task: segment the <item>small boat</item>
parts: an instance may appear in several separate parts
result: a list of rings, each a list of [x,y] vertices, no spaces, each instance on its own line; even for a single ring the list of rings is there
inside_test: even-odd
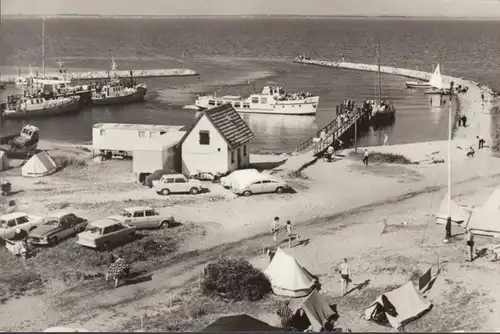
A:
[[[448,95],[452,94],[452,92],[450,88],[445,86],[443,79],[440,72],[440,64],[438,64],[429,82],[430,86],[430,88],[425,91],[424,94],[428,94]]]
[[[48,99],[44,97],[27,97],[24,96],[20,97],[15,97],[8,100],[6,108],[3,112],[5,119],[23,119],[39,117],[44,117],[75,112],[79,111],[82,108],[79,102],[80,98],[79,96],[64,97],[60,98]]]
[[[85,105],[91,103],[92,99],[92,87],[89,85],[69,85],[62,83],[54,85],[44,85],[43,89],[43,93],[45,97],[50,98],[61,97],[80,96],[80,101],[79,99],[80,104]]]
[[[387,102],[388,98],[382,98],[382,85],[380,63],[380,46],[377,42],[377,58],[378,62],[377,81],[378,101],[380,101],[378,105],[375,100],[370,102],[370,107],[371,111],[370,122],[375,128],[381,126],[392,125],[395,121],[395,115],[396,111],[395,107]]]
[[[0,137],[0,151],[4,151],[9,158],[20,158],[22,159],[30,156],[36,151],[39,140],[39,129],[35,126],[27,124],[23,127],[20,133],[16,134],[8,135]]]
[[[405,84],[407,88],[428,88],[432,86],[428,83],[430,82],[422,81],[406,81]]]
[[[92,103],[96,105],[111,105],[131,103],[143,101],[147,90],[146,84],[134,84],[132,77],[129,84],[124,84],[117,78],[116,71],[117,67],[113,58],[112,63],[112,69],[110,73],[111,81],[102,86],[98,85],[92,89]]]
[[[319,102],[319,97],[311,94],[302,92],[298,93],[293,93],[285,92],[281,86],[265,86],[260,94],[251,94],[247,99],[237,96],[223,96],[219,98],[214,95],[202,96],[198,96],[194,104],[203,109],[208,109],[225,104],[230,103],[237,112],[246,113],[274,114],[285,115],[315,115]]]

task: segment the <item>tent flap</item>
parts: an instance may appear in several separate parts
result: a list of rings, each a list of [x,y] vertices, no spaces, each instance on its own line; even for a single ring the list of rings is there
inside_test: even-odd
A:
[[[315,288],[312,293],[304,300],[301,307],[307,315],[310,322],[312,326],[313,331],[318,332],[322,329],[324,323],[330,319],[334,314],[334,313],[328,304],[325,300],[319,293]]]

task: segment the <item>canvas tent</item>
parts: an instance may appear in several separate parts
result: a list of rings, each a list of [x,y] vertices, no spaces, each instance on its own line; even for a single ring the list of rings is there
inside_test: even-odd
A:
[[[0,171],[3,171],[8,169],[9,167],[9,161],[5,152],[4,151],[0,151]]]
[[[332,309],[326,301],[318,291],[315,288],[307,297],[300,300],[295,300],[291,302],[289,308],[295,313],[300,309],[302,309],[306,315],[311,325],[314,332],[319,332],[322,328],[324,323],[332,318],[335,314]]]
[[[477,208],[473,211],[470,219],[467,226],[473,233],[482,235],[493,236],[500,236],[500,188],[496,188],[487,200],[483,206]]]
[[[408,282],[399,288],[383,294],[365,310],[365,319],[374,321],[378,323],[384,324],[388,322],[393,328],[398,328],[417,318],[427,311],[432,307],[432,304],[428,301],[419,293],[411,282]]]
[[[40,177],[48,175],[56,171],[57,167],[55,163],[49,155],[45,151],[41,151],[31,157],[22,167],[21,171],[23,176],[28,177]]]
[[[460,225],[466,226],[469,220],[472,212],[458,205],[455,201],[451,200],[451,207],[450,205],[451,212],[450,212],[452,223]],[[436,223],[441,224],[446,224],[448,217],[448,197],[449,196],[445,195],[439,209],[439,213],[436,216]]]
[[[241,314],[239,315],[229,316],[225,317],[221,317],[204,329],[203,328],[202,332],[236,332],[240,331],[257,332],[267,332],[282,331],[282,329],[275,327],[271,326],[268,324],[245,314]]]
[[[303,297],[308,295],[314,288],[316,284],[316,278],[300,265],[295,258],[290,255],[285,253],[282,249],[278,248],[275,255],[267,268],[264,272],[268,277],[271,283],[273,292],[277,295],[292,297]]]

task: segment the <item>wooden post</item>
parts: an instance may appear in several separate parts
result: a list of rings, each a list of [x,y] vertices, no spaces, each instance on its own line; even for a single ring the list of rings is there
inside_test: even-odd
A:
[[[354,137],[355,153],[357,153],[357,118],[355,118],[354,127],[354,132],[355,130]],[[357,117],[356,115],[355,117]]]
[[[141,313],[140,321],[141,323],[141,331],[144,331],[144,315],[145,314]]]

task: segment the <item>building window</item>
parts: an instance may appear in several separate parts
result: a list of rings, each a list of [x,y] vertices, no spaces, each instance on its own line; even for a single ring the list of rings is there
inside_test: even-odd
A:
[[[248,102],[244,102],[243,107],[244,108],[250,108],[250,106]]]
[[[234,153],[236,152],[232,151],[231,154],[231,163],[235,163],[235,154]]]
[[[235,108],[240,108],[241,107],[241,103],[239,102],[235,102],[234,105]]]
[[[199,144],[202,145],[210,145],[210,140],[209,131],[203,131],[203,130],[199,132]]]
[[[209,100],[208,104],[214,106],[215,106],[215,101],[213,100]]]
[[[138,134],[140,138],[146,137],[145,136],[145,131],[139,131]]]
[[[247,156],[247,145],[244,145],[243,148],[243,155],[246,156]]]
[[[104,136],[105,134],[105,129],[101,129],[100,132],[100,136]]]

